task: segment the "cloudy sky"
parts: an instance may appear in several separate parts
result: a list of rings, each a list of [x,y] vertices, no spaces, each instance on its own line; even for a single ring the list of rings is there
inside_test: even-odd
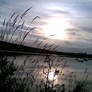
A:
[[[59,50],[70,51],[77,51],[82,52],[82,51],[90,53],[91,52],[92,54],[92,0],[0,0],[0,24],[1,22],[1,25],[4,18],[9,18],[9,16],[13,13],[11,12],[21,13],[30,7],[32,7],[32,8],[26,16],[25,18],[27,22],[26,26],[27,25],[28,25],[32,19],[33,18],[36,16],[38,16],[41,18],[37,20],[34,24],[36,27],[37,25],[38,30],[34,31],[32,36],[28,37],[27,40],[30,45],[30,39],[38,39],[36,38],[43,39],[48,38],[47,41],[48,42],[50,42],[60,46]]]

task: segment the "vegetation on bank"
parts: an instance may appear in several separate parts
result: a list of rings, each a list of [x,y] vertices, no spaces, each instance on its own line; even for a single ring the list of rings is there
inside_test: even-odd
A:
[[[35,90],[35,86],[37,88],[36,92],[90,92],[90,88],[88,86],[86,82],[86,80],[82,81],[77,81],[79,80],[74,81],[73,79],[70,81],[69,86],[64,85],[66,84],[57,85],[53,85],[53,83],[50,83],[48,79],[48,75],[47,77],[45,83],[42,79],[39,84],[37,81],[39,80],[35,79],[38,77],[34,77],[35,75],[34,73],[33,75],[31,71],[31,75],[30,77],[28,73],[27,72],[25,76],[17,76],[19,75],[15,76],[17,75],[15,74],[19,72],[22,73],[24,72],[23,70],[20,72],[20,69],[21,68],[22,68],[26,65],[24,63],[24,66],[20,67],[19,66],[15,64],[14,59],[11,61],[9,61],[7,57],[3,56],[0,56],[0,92],[33,92],[32,88],[34,87]],[[48,65],[48,74],[50,70],[52,66],[51,67],[51,62],[47,60],[51,60],[50,59],[48,56],[45,60],[46,63],[47,61]],[[65,67],[63,64],[63,68]],[[59,72],[58,70],[57,72]]]

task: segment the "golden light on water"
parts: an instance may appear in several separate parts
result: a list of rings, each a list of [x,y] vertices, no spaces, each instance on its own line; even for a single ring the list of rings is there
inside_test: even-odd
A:
[[[58,39],[63,40],[67,39],[68,36],[65,30],[71,26],[63,19],[55,18],[54,19],[48,20],[48,24],[44,26],[43,30],[44,30],[45,35],[49,38],[54,39]]]

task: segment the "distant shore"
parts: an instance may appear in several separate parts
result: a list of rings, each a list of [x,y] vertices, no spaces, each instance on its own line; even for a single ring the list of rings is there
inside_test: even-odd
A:
[[[92,54],[82,53],[77,53],[63,52],[52,51],[43,49],[35,48],[27,46],[25,46],[20,44],[10,43],[2,41],[0,41],[0,54],[3,55],[7,55],[11,56],[14,55],[41,55],[50,54],[54,54],[67,57],[83,58],[92,58]]]

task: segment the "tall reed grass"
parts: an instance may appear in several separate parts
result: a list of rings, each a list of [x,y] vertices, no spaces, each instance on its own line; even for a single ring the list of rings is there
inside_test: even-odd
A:
[[[8,20],[5,18],[2,24],[2,29],[0,33],[0,40],[4,41],[13,42],[18,42],[19,41],[22,45],[23,42],[26,38],[29,33],[30,35],[32,31],[36,29],[36,27],[33,27],[31,26],[34,21],[38,18],[41,18],[38,16],[34,17],[31,21],[30,25],[26,26],[24,18],[26,16],[27,12],[29,12],[30,11],[32,7],[29,8],[22,13],[23,14],[18,14],[14,12],[13,12]]]

